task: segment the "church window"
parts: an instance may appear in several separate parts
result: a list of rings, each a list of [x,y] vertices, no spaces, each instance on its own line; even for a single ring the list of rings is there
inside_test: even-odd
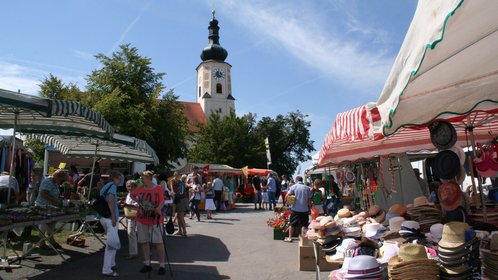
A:
[[[201,87],[199,87],[198,90],[198,96],[201,97]]]
[[[222,85],[219,83],[217,83],[216,88],[216,93],[221,94],[222,94]]]

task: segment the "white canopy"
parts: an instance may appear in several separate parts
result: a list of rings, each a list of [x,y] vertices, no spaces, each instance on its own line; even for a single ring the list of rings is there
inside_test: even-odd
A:
[[[30,138],[39,140],[54,147],[66,156],[75,157],[93,157],[117,160],[134,161],[138,162],[159,164],[159,160],[154,150],[148,145],[146,141],[132,137],[115,133],[112,141],[105,140],[86,137],[79,137],[59,135],[44,135],[34,134],[27,136]]]
[[[415,15],[377,104],[381,116],[384,135],[391,135],[404,126],[417,126],[426,124],[437,118],[445,119],[466,114],[475,110],[496,111],[498,107],[498,18],[495,14],[498,10],[498,1],[478,0],[420,0]]]

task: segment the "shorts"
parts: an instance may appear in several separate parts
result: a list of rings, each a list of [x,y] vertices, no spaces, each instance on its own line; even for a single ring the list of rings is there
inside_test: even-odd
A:
[[[299,226],[303,227],[307,227],[309,224],[309,216],[308,212],[300,212],[292,211],[292,213],[290,219],[290,224],[295,227]]]
[[[162,232],[163,230],[162,225],[145,225],[141,223],[137,222],[137,231],[138,243],[147,243],[151,242],[151,236],[152,238],[152,243],[156,244],[161,243],[163,243]]]

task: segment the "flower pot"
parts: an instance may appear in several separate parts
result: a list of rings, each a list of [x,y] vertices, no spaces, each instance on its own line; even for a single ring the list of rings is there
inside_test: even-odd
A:
[[[273,239],[276,240],[284,240],[288,235],[288,233],[287,232],[283,232],[283,228],[274,228],[273,231]]]

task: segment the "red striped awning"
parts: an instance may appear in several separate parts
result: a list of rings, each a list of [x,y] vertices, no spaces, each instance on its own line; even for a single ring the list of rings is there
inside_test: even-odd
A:
[[[431,151],[436,149],[433,145],[430,138],[430,133],[426,126],[422,127],[401,128],[397,133],[387,137],[381,137],[380,130],[375,123],[370,122],[368,131],[363,136],[363,138],[333,137],[334,131],[339,129],[340,124],[345,122],[338,119],[329,133],[320,153],[319,162],[319,166],[336,165],[346,162],[352,162],[369,159],[379,156],[384,156],[394,154],[401,154],[409,152]],[[455,127],[458,136],[457,145],[461,147],[469,146],[470,136],[466,128],[472,127],[476,142],[488,142],[498,135],[498,115],[489,112],[479,111],[458,118],[446,119],[446,121],[451,121]],[[356,123],[360,126],[365,127],[363,123],[369,119],[362,119],[362,121]],[[360,118],[365,116],[372,115],[372,113],[360,114]],[[367,107],[366,110],[375,111],[376,108]],[[361,131],[363,128],[356,128],[351,131]],[[346,112],[337,116],[344,116]]]

